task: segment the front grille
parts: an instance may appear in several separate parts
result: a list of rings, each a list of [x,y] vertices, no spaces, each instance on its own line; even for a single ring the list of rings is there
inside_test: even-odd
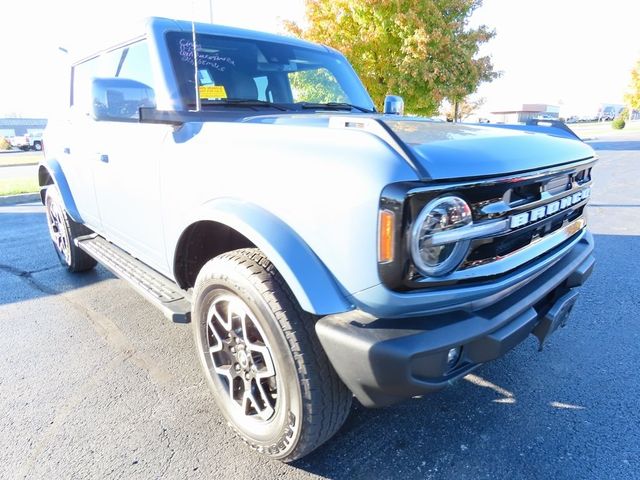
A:
[[[572,165],[514,176],[415,189],[409,193],[405,219],[409,226],[427,202],[446,193],[460,196],[468,202],[472,211],[474,224],[510,219],[517,214],[527,214],[535,209],[551,210],[547,206],[589,188],[591,184],[591,171],[595,158]],[[472,240],[466,257],[457,270],[443,277],[425,277],[414,267],[408,258],[401,289],[411,289],[465,282],[472,282],[505,274],[533,261],[545,253],[569,241],[586,226],[584,211],[588,198],[584,198],[574,204],[561,208],[540,218],[531,216],[534,220],[519,228],[512,228],[495,236]]]
[[[459,269],[462,270],[483,264],[487,264],[509,255],[530,245],[535,241],[543,238],[559,230],[579,218],[583,217],[584,205],[578,208],[563,212],[558,216],[546,219],[536,223],[530,227],[487,239],[478,240],[471,245],[469,253]]]

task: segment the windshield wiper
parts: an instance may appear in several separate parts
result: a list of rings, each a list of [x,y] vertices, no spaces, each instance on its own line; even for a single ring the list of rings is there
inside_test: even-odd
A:
[[[366,108],[351,104],[342,102],[313,103],[311,102],[298,102],[297,105],[299,105],[304,109],[315,109],[338,110],[351,110],[355,109],[365,113],[375,113],[375,111]]]
[[[236,106],[259,107],[269,107],[277,109],[281,111],[287,111],[287,108],[281,105],[271,102],[262,100],[254,99],[221,99],[219,100],[204,100],[201,102],[202,106]]]

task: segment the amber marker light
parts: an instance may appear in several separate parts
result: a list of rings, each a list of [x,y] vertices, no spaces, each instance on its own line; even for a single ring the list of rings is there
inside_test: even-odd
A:
[[[381,263],[386,263],[392,261],[394,257],[394,223],[395,217],[394,213],[388,210],[382,210],[379,214],[379,228],[378,251],[378,261]]]

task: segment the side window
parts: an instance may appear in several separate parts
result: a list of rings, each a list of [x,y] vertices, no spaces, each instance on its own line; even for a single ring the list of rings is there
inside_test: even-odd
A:
[[[114,76],[118,77],[131,79],[143,83],[154,89],[154,85],[148,48],[146,42],[142,41],[131,45],[123,49]]]
[[[116,77],[126,79],[135,80],[153,88],[153,78],[147,44],[143,41],[110,51],[73,66],[71,103],[73,110],[83,115],[91,111],[94,107],[93,103],[92,80],[97,77],[111,78]],[[127,113],[131,110],[132,117],[141,104],[140,95],[140,89],[130,88],[129,91],[123,90],[108,96],[109,101],[105,101],[104,105],[110,115],[117,117],[128,117]]]
[[[72,79],[72,88],[71,105],[76,108],[88,111],[92,101],[91,82],[93,78],[100,75],[100,57],[96,57],[79,64],[73,66]]]
[[[340,102],[348,102],[348,98],[340,86],[335,77],[328,69],[324,68],[312,69],[293,72],[288,74],[294,102],[308,102],[317,103]]]

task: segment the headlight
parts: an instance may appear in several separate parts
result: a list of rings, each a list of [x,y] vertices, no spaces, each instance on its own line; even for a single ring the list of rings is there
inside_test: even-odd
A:
[[[411,249],[412,258],[416,266],[421,273],[428,276],[442,276],[454,270],[464,258],[469,248],[469,240],[461,240],[448,243],[434,243],[434,234],[445,232],[464,227],[472,226],[472,216],[470,208],[464,200],[455,196],[445,196],[433,200],[426,205],[418,216],[412,228]]]

